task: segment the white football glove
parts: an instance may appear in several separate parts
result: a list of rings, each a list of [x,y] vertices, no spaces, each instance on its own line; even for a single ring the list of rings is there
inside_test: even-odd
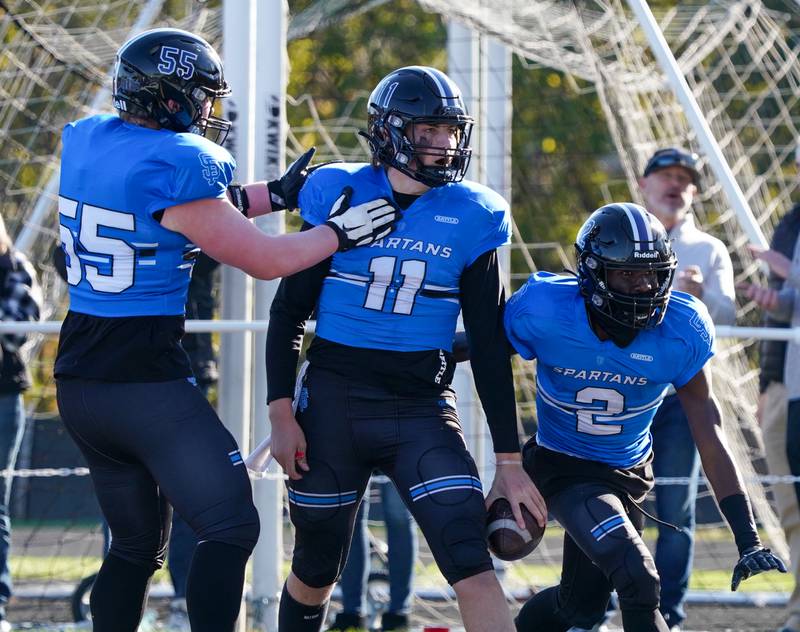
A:
[[[351,207],[350,202],[353,191],[352,187],[346,186],[339,197],[334,203],[329,214],[329,219],[324,223],[335,231],[339,240],[339,246],[338,251],[343,252],[355,247],[368,244],[387,235],[393,231],[395,222],[400,218],[400,211],[394,206],[392,202],[384,198],[379,198]]]

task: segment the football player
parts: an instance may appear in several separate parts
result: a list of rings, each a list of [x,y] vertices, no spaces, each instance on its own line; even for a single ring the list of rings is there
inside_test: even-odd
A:
[[[289,476],[290,513],[296,532],[291,572],[280,600],[279,629],[283,632],[320,631],[331,590],[345,563],[357,508],[373,470],[379,469],[392,480],[423,532],[442,573],[454,589],[467,631],[513,631],[513,623],[486,547],[484,497],[476,466],[467,450],[456,412],[451,345],[460,310],[474,351],[472,367],[496,452],[497,471],[489,502],[499,495],[508,497],[522,526],[521,503],[544,525],[547,510],[521,465],[511,368],[502,329],[503,288],[500,279],[497,248],[510,240],[511,220],[508,204],[499,194],[479,184],[463,180],[471,157],[470,136],[473,125],[456,84],[438,69],[414,66],[395,70],[380,81],[369,98],[367,136],[373,162],[323,166],[310,175],[299,195],[301,214],[309,231],[325,220],[325,213],[342,187],[353,187],[353,203],[385,196],[404,209],[395,233],[364,248],[339,253],[306,271],[283,279],[272,306],[267,345],[267,366],[274,455]],[[308,369],[300,376],[293,408],[296,368],[305,319],[316,309],[316,335],[308,352]]]
[[[59,204],[60,229],[70,294],[70,309],[62,327],[55,367],[59,411],[89,464],[97,496],[114,538],[91,593],[91,609],[96,632],[132,632],[138,628],[150,578],[163,561],[172,504],[200,539],[188,578],[187,603],[193,631],[231,632],[239,610],[246,563],[260,532],[248,477],[235,441],[193,382],[189,359],[181,347],[187,289],[198,246],[215,259],[265,279],[295,272],[333,254],[390,232],[397,211],[383,199],[349,208],[346,194],[333,196],[331,214],[315,229],[302,234],[269,237],[245,218],[296,206],[296,194],[305,178],[311,151],[275,182],[232,185],[235,162],[220,144],[231,123],[212,114],[215,101],[230,93],[217,52],[200,37],[177,29],[153,29],[130,40],[118,51],[112,98],[119,115],[96,115],[73,122],[64,128]]]
[[[617,591],[626,632],[669,631],[659,609],[659,581],[652,556],[642,541],[643,513],[639,505],[653,485],[650,424],[670,384],[674,384],[687,416],[704,468],[722,512],[731,527],[740,556],[734,568],[731,589],[735,591],[741,580],[766,570],[786,571],[784,563],[761,544],[747,495],[726,444],[719,408],[712,394],[708,361],[714,353],[714,327],[702,302],[687,293],[671,291],[676,260],[664,228],[653,215],[634,203],[607,204],[593,213],[579,231],[576,242],[577,278],[536,272],[509,300],[504,317],[508,339],[523,358],[537,361],[537,433],[523,449],[525,467],[546,500],[549,511],[566,530],[561,583],[538,593],[523,606],[515,622],[520,632],[556,632],[574,627],[589,629],[603,617],[612,587]]]

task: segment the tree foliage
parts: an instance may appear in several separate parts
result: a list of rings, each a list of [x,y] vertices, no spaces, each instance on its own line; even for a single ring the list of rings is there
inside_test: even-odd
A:
[[[515,218],[526,241],[555,241],[568,246],[584,217],[603,201],[601,186],[617,176],[608,172],[614,168],[613,149],[596,96],[589,86],[580,86],[550,69],[532,68],[515,59],[513,68],[512,205]],[[353,99],[370,91],[383,75],[400,66],[413,64],[430,65],[446,70],[446,24],[439,15],[427,12],[412,0],[393,0],[368,11],[351,17],[289,44],[291,67],[289,95],[312,94],[322,119],[340,116]],[[289,2],[292,15],[308,7],[310,0]],[[293,121],[304,125],[309,121]],[[560,265],[554,260],[551,267]]]

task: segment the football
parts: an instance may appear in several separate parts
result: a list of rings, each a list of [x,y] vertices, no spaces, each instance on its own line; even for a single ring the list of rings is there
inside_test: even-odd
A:
[[[545,528],[539,526],[532,514],[523,505],[522,510],[526,528],[522,529],[516,524],[509,501],[504,498],[497,498],[489,508],[487,514],[487,538],[490,552],[498,558],[505,561],[515,561],[523,558],[535,550],[544,535]]]

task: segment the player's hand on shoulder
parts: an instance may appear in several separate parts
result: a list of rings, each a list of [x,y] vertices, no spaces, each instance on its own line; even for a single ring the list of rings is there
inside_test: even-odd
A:
[[[485,500],[487,509],[499,497],[506,497],[511,505],[515,520],[520,528],[525,528],[525,522],[519,506],[523,504],[534,517],[539,525],[544,527],[547,520],[547,508],[544,499],[534,483],[522,467],[521,461],[518,461],[519,455],[498,455],[498,461],[491,490]]]
[[[284,210],[295,210],[298,206],[298,199],[300,191],[310,173],[319,166],[309,167],[310,162],[316,151],[316,147],[312,147],[291,163],[280,178],[267,183],[273,212]]]
[[[293,480],[298,480],[302,478],[301,471],[309,471],[306,454],[307,447],[304,433],[296,421],[289,398],[272,401],[269,406],[269,413],[272,430],[271,434],[272,440],[272,453],[274,458],[281,466],[289,478]]]
[[[328,219],[324,224],[335,230],[339,243],[338,251],[343,252],[358,246],[366,245],[391,233],[395,224],[400,217],[400,211],[391,201],[385,198],[377,198],[351,207],[351,200],[353,193],[352,187],[346,186],[331,208]]]
[[[734,569],[731,582],[731,590],[736,591],[741,581],[765,571],[776,570],[783,573],[787,572],[784,562],[767,548],[759,546],[747,549],[743,552]]]

